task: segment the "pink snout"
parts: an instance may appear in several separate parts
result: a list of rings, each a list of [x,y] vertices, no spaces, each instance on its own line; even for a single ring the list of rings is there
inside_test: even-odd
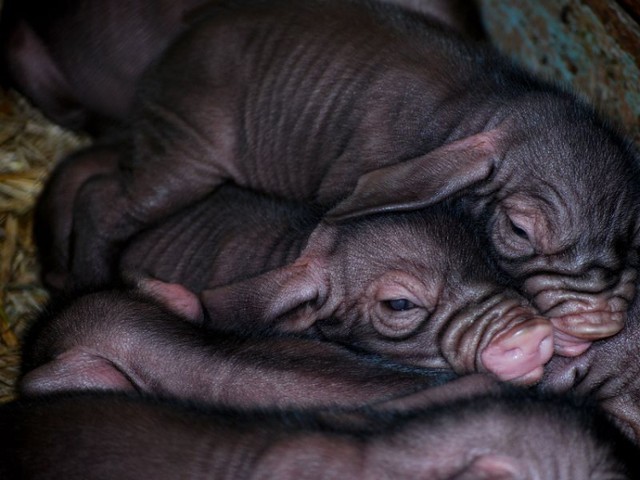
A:
[[[521,384],[532,384],[540,380],[543,374],[543,367],[552,357],[554,350],[554,328],[548,320],[540,317],[534,317],[499,333],[489,344],[481,354],[481,360],[484,367],[490,372],[496,375],[500,380],[513,382]]]

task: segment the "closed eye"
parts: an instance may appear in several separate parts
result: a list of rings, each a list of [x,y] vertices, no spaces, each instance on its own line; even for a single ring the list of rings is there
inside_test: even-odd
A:
[[[406,299],[393,299],[391,300],[387,300],[382,302],[387,308],[393,311],[404,311],[414,309],[418,306]]]
[[[522,228],[516,225],[513,221],[509,220],[512,231],[519,237],[525,240],[529,240],[529,238],[527,232]]]

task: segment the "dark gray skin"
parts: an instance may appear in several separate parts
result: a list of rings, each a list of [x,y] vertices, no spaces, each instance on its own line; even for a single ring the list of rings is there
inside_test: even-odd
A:
[[[636,300],[629,311],[629,321],[624,330],[617,335],[596,344],[585,353],[575,358],[555,358],[549,363],[544,377],[539,388],[544,390],[563,393],[570,392],[581,395],[589,395],[598,401],[603,408],[611,414],[634,442],[640,446],[640,302]]]
[[[53,0],[6,0],[3,4],[2,17],[0,23],[0,51],[5,84],[11,85],[25,95],[52,120],[69,128],[97,131],[110,123],[127,120],[136,83],[143,71],[188,23],[188,16],[207,0],[155,0],[151,1],[129,0]]]
[[[124,250],[120,270],[136,279],[149,277],[184,286],[200,296],[215,328],[247,332],[265,329],[312,336],[392,358],[400,362],[435,368],[452,368],[459,373],[490,371],[503,380],[531,383],[537,381],[553,352],[553,330],[550,322],[536,314],[523,298],[496,279],[473,232],[462,225],[470,220],[442,207],[406,214],[381,215],[337,226],[320,223],[320,213],[310,206],[273,199],[228,185],[196,205],[185,208],[155,228],[136,237]],[[103,174],[107,165],[115,166],[118,152],[107,147],[93,147],[70,158],[55,171],[39,201],[36,218],[36,237],[46,283],[57,287],[66,274],[65,256],[50,247],[69,235],[74,192],[95,173]]]
[[[198,408],[113,395],[57,396],[24,400],[0,407],[0,475],[7,480],[58,478],[73,479],[203,479],[348,479],[515,480],[617,480],[638,478],[637,453],[595,408],[557,399],[539,398],[523,392],[470,393],[453,382],[444,386],[452,397],[446,405],[437,404],[401,413],[362,413],[366,420],[363,425],[355,425],[340,412],[329,415],[306,411],[248,411],[212,407]]]
[[[4,75],[3,83],[13,87],[25,95],[52,120],[69,128],[87,130],[93,133],[103,133],[105,126],[128,121],[135,86],[143,71],[188,24],[198,18],[200,8],[207,3],[214,4],[216,0],[100,0],[4,0],[0,23],[0,69]],[[476,38],[483,38],[484,32],[480,23],[476,5],[468,0],[385,0],[435,18],[452,28]]]
[[[120,268],[129,275],[146,276],[182,285],[198,293],[210,318],[209,324],[217,328],[248,332],[266,329],[305,335],[342,344],[366,352],[379,354],[399,362],[433,368],[451,368],[458,373],[491,372],[503,380],[534,384],[541,377],[544,365],[553,353],[553,328],[548,320],[538,315],[519,294],[496,281],[471,230],[462,226],[467,220],[440,207],[404,214],[378,215],[336,226],[312,221],[318,218],[304,206],[271,199],[227,185],[202,202],[180,212],[152,230],[139,235],[124,251]]]
[[[472,0],[382,0],[384,3],[396,5],[406,9],[426,16],[437,21],[463,35],[476,40],[487,40],[487,34],[481,20],[481,15],[480,8],[476,1]]]
[[[59,468],[66,478],[139,478],[141,469],[154,478],[193,478],[196,467],[232,478],[246,478],[234,468],[257,467],[245,475],[260,474],[272,478],[301,478],[296,466],[303,459],[306,478],[325,478],[329,471],[344,478],[415,478],[421,471],[430,478],[598,479],[637,478],[636,470],[625,471],[619,458],[634,458],[629,446],[592,407],[581,405],[578,409],[557,401],[541,401],[529,397],[502,395],[488,376],[475,375],[448,382],[439,372],[410,370],[353,354],[329,344],[290,338],[244,338],[206,332],[186,320],[197,316],[198,303],[183,289],[184,302],[175,302],[179,295],[154,294],[183,317],[152,300],[130,292],[102,292],[79,298],[52,318],[44,317],[32,332],[24,356],[26,373],[21,382],[22,403],[0,408],[1,478],[60,478]],[[218,404],[222,410],[188,411],[175,404],[147,404],[135,399],[54,397],[53,392],[89,391],[127,392]],[[232,414],[234,408],[322,408],[314,414]],[[323,460],[321,474],[311,469],[317,454]],[[408,413],[385,416],[390,410]],[[351,410],[365,406],[370,413]],[[255,455],[256,464],[244,460]],[[233,462],[241,454],[243,462]]]
[[[44,313],[31,331],[25,344],[19,392],[24,396],[83,390],[110,390],[136,392],[208,403],[214,402],[240,407],[303,407],[361,406],[386,401],[440,384],[453,376],[451,371],[417,369],[392,363],[378,357],[360,355],[330,343],[284,336],[262,335],[246,337],[231,333],[213,332],[196,324],[203,317],[197,298],[181,286],[169,286],[161,289],[147,289],[152,298],[136,292],[108,291],[86,295]]]
[[[122,173],[85,183],[76,203],[71,268],[76,286],[98,285],[110,282],[123,243],[145,227],[206,196],[226,180],[263,192],[333,207],[328,220],[337,221],[364,214],[420,208],[454,198],[478,220],[478,231],[487,235],[497,264],[554,324],[556,352],[570,356],[584,352],[593,340],[609,337],[623,328],[629,303],[635,294],[639,192],[637,151],[575,96],[536,79],[514,66],[485,45],[472,43],[415,15],[365,1],[276,1],[264,3],[232,1],[192,27],[166,50],[158,64],[146,73],[136,99],[131,155],[122,159]]]

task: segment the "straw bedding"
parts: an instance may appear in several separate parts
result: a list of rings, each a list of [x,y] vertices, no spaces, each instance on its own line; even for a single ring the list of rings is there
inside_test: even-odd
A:
[[[48,121],[15,92],[0,90],[0,403],[13,399],[15,380],[18,372],[20,339],[30,321],[47,300],[47,294],[40,284],[36,255],[31,233],[33,207],[45,179],[57,161],[68,152],[82,145],[87,140],[70,133]]]

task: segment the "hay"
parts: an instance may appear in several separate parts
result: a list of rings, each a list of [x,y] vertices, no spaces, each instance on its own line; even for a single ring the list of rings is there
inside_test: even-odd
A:
[[[45,180],[58,159],[87,141],[49,122],[14,91],[0,91],[0,403],[14,398],[14,387],[20,359],[19,353],[20,339],[30,321],[47,300],[47,293],[41,286],[32,235],[32,220],[33,206]]]

